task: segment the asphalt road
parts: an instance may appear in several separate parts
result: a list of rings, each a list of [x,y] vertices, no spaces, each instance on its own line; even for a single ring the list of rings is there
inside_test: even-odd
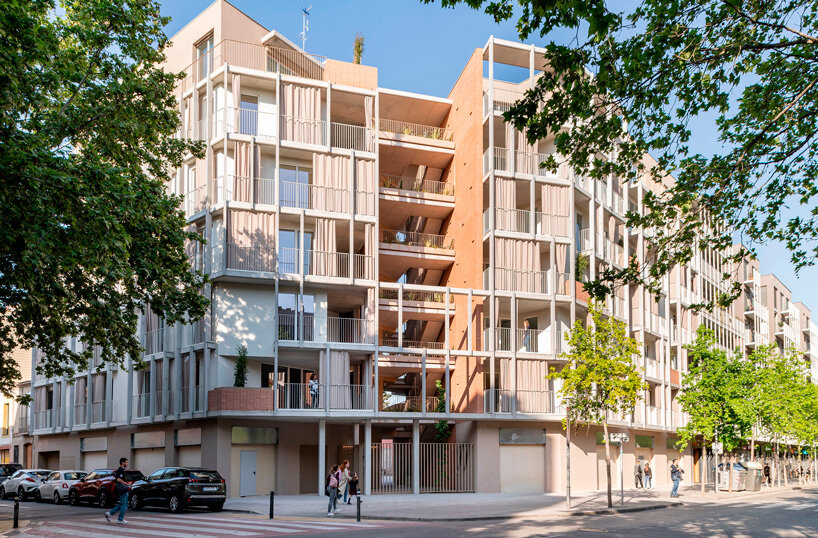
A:
[[[689,504],[681,507],[614,515],[552,518],[548,520],[474,521],[435,523],[391,522],[367,521],[360,527],[350,520],[276,520],[271,522],[265,518],[231,513],[189,512],[179,517],[161,509],[128,513],[129,525],[120,526],[106,523],[99,508],[60,506],[30,502],[21,503],[21,519],[30,519],[36,524],[20,534],[26,536],[79,536],[87,538],[114,536],[165,536],[182,538],[196,536],[293,536],[301,534],[337,538],[339,534],[400,537],[509,536],[671,536],[779,536],[783,537],[818,536],[818,491],[789,491],[737,500],[727,504]],[[13,501],[0,501],[0,520],[10,520]]]

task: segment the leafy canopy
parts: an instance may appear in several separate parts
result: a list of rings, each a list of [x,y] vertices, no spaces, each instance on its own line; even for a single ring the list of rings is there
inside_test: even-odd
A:
[[[652,264],[607,271],[588,288],[595,295],[603,295],[619,282],[642,282],[659,291],[659,278],[676,264],[689,262],[698,248],[724,252],[732,262],[755,252],[757,245],[768,240],[780,240],[790,252],[796,270],[814,264],[818,253],[818,158],[818,0],[791,0],[748,2],[733,0],[642,0],[636,3],[598,0],[439,0],[444,8],[464,3],[501,21],[518,17],[517,30],[521,40],[537,34],[546,36],[545,70],[533,89],[504,115],[532,141],[554,134],[556,149],[579,174],[600,178],[610,174],[625,180],[644,178],[661,183],[666,190],[658,195],[646,193],[644,215],[629,214],[629,225],[657,229]],[[691,121],[698,117],[714,118],[713,130],[719,140],[710,154],[697,153],[691,146]],[[741,291],[737,284],[701,306],[730,303]],[[556,28],[575,33],[570,43],[561,43],[547,37]],[[731,250],[734,230],[747,249]],[[558,159],[549,159],[545,166],[555,171]],[[801,211],[787,211],[788,206],[800,207]]]
[[[186,229],[179,198],[166,193],[165,184],[187,150],[201,156],[201,147],[174,138],[179,120],[173,91],[177,76],[161,70],[167,40],[158,2],[147,0],[62,0],[58,7],[53,0],[7,0],[0,11],[0,171],[0,354],[0,391],[10,394],[19,375],[10,353],[15,346],[37,346],[45,355],[37,370],[48,376],[63,376],[86,367],[96,345],[104,362],[122,363],[129,354],[138,362],[142,350],[135,331],[140,313],[149,305],[170,323],[204,315],[208,302],[200,293],[206,277],[190,271],[184,248],[186,240],[199,240]],[[64,346],[65,337],[80,336],[86,350],[72,351]]]
[[[591,301],[589,308],[591,320],[588,327],[584,327],[580,320],[576,321],[567,338],[569,351],[559,355],[568,362],[559,372],[552,368],[548,378],[564,381],[559,393],[566,408],[566,420],[572,423],[606,423],[608,413],[630,413],[641,396],[641,392],[648,389],[633,361],[640,357],[638,342],[627,335],[625,324],[615,318],[604,316],[599,302]]]

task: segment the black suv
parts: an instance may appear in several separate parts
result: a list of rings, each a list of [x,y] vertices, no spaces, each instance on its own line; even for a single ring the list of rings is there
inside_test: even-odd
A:
[[[183,467],[169,467],[156,470],[143,480],[134,483],[130,492],[130,505],[132,509],[137,510],[144,506],[168,506],[173,513],[178,513],[191,506],[205,506],[214,511],[220,511],[223,507],[226,497],[226,486],[225,481],[217,471],[203,468]]]

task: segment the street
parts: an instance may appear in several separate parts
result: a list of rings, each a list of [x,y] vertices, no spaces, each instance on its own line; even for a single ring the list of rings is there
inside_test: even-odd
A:
[[[357,535],[409,537],[428,536],[512,536],[516,537],[581,535],[636,536],[818,536],[818,490],[797,490],[777,492],[706,504],[692,503],[678,507],[613,515],[475,521],[425,522],[366,520],[359,524],[348,518],[291,518],[271,520],[263,517],[234,513],[189,512],[178,516],[161,509],[127,513],[127,527],[105,522],[100,508],[59,506],[29,502],[21,503],[20,520],[31,520],[31,526],[9,534],[21,536],[143,537],[148,536],[179,538],[229,536],[245,536],[250,537],[307,535],[333,537],[341,533],[353,533]],[[0,521],[6,523],[11,520],[13,501],[2,501],[0,505]],[[445,495],[440,495],[441,502],[445,502]]]

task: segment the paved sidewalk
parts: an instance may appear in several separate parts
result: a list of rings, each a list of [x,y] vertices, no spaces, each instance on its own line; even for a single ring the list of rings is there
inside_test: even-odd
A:
[[[668,488],[625,490],[624,505],[620,503],[620,490],[613,491],[614,508],[608,510],[605,492],[579,492],[572,497],[572,509],[566,509],[564,494],[463,494],[377,495],[364,497],[361,506],[362,519],[375,519],[429,521],[453,521],[525,518],[534,519],[651,510],[683,505],[733,501],[746,497],[792,490],[794,486],[768,489],[757,492],[720,492],[717,496],[713,494],[712,487],[702,496],[698,485],[682,487],[679,499],[670,499]],[[314,495],[292,495],[275,497],[275,517],[320,517],[326,514],[327,497]],[[254,496],[250,497],[228,499],[224,510],[269,515],[269,496]],[[351,518],[356,516],[356,506],[339,504],[341,518]],[[804,490],[818,486],[803,486]]]

